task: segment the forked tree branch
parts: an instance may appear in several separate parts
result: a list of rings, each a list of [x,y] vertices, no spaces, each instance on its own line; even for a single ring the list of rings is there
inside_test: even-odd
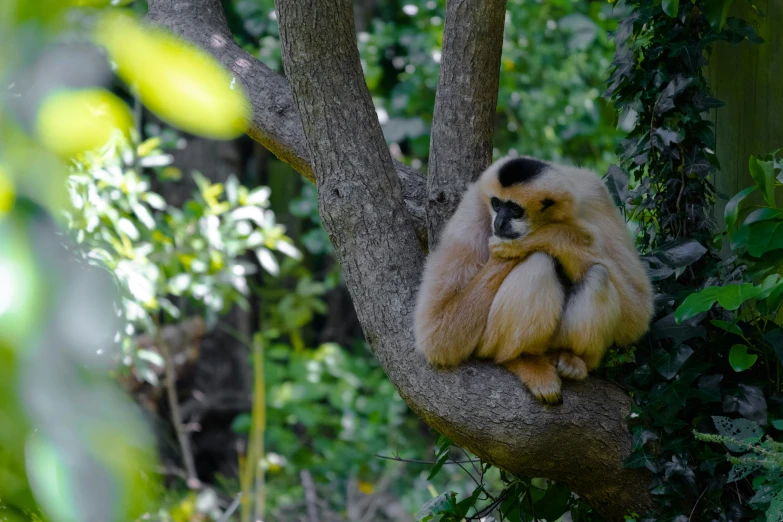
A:
[[[440,232],[456,209],[467,187],[492,161],[494,129],[498,94],[500,61],[503,41],[506,0],[447,0],[440,72],[431,131],[431,143],[427,179],[427,222],[430,248],[434,248]]]
[[[278,133],[279,150],[306,150],[319,191],[319,206],[325,227],[333,244],[366,337],[388,376],[412,410],[434,428],[495,466],[523,476],[547,477],[566,484],[609,520],[620,520],[629,512],[645,513],[651,505],[648,490],[650,475],[644,471],[623,469],[632,444],[625,420],[632,406],[629,397],[615,385],[594,378],[563,388],[563,404],[554,408],[541,406],[510,373],[493,364],[474,362],[450,372],[433,370],[413,349],[412,319],[416,292],[424,260],[403,201],[404,185],[390,157],[362,74],[355,35],[351,0],[277,0],[283,58],[304,135]],[[228,36],[215,28],[224,26],[222,14],[198,9],[217,0],[149,0],[154,19],[197,41],[210,42],[212,34]],[[238,74],[247,87],[256,111],[276,111],[270,99],[280,99],[280,90],[265,93],[258,90],[281,89],[280,84],[267,81],[268,71],[245,53],[202,45]],[[273,115],[254,114],[254,126],[266,125],[264,118],[296,117],[293,109],[286,105]],[[465,110],[457,101],[444,106]],[[418,197],[424,198],[425,189],[422,183]],[[466,23],[458,16],[450,24]],[[237,60],[244,61],[237,73]]]
[[[240,80],[248,93],[252,107],[252,120],[247,134],[311,182],[315,181],[308,148],[293,101],[288,81],[237,45],[229,30],[220,0],[148,0],[148,20],[165,27],[211,54]],[[425,217],[426,180],[418,171],[396,160],[394,166],[399,177],[407,210],[422,247],[427,245],[427,233]]]

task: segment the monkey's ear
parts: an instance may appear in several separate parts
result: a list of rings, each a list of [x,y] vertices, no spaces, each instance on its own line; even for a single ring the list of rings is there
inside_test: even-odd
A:
[[[549,198],[547,198],[541,201],[542,207],[542,211],[554,205],[555,203],[556,202]]]

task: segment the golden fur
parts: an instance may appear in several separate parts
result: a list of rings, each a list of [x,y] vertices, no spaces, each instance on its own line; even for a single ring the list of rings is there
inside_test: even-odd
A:
[[[457,365],[473,355],[494,360],[519,376],[538,399],[551,404],[560,400],[560,378],[582,379],[595,367],[612,344],[623,346],[636,342],[647,330],[653,310],[652,287],[622,217],[601,180],[590,171],[547,163],[542,173],[525,182],[502,186],[497,173],[509,158],[494,163],[467,191],[426,263],[416,309],[415,332],[417,348],[432,364],[449,367]],[[492,198],[522,206],[525,215],[512,223],[518,238],[504,240],[493,232]],[[570,294],[557,275],[557,262],[574,286]]]

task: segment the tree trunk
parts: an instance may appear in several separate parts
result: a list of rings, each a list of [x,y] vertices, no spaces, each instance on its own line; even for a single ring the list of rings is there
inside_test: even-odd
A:
[[[755,0],[755,4],[766,14],[759,19],[745,2],[736,2],[731,14],[752,22],[757,20],[756,29],[765,42],[761,44],[745,42],[737,46],[724,42],[717,43],[710,58],[708,70],[708,81],[714,97],[727,105],[711,111],[711,118],[716,124],[716,151],[720,164],[720,170],[713,180],[718,196],[715,208],[716,221],[721,229],[724,225],[723,213],[727,201],[738,192],[754,184],[748,168],[748,160],[751,155],[763,155],[783,146],[783,82],[783,39],[780,35],[779,23],[783,18],[783,4],[778,0]]]
[[[441,65],[433,118],[427,185],[428,194],[427,205],[428,236],[430,248],[434,248],[440,232],[456,209],[469,183],[476,180],[481,173],[492,161],[494,128],[498,95],[500,64],[503,38],[506,0],[448,0],[446,10]]]

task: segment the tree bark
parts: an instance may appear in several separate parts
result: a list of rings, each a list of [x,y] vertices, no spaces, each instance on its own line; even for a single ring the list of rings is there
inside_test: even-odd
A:
[[[714,210],[715,219],[720,230],[725,226],[724,213],[726,203],[738,192],[754,184],[749,171],[748,162],[751,155],[764,155],[783,146],[783,118],[768,115],[783,115],[783,85],[780,81],[783,71],[783,39],[779,35],[779,24],[783,17],[783,3],[773,0],[759,0],[753,3],[766,14],[760,18],[746,2],[736,2],[730,14],[751,22],[764,40],[762,44],[743,42],[739,45],[733,45],[726,42],[716,42],[707,70],[708,82],[715,98],[725,103],[724,107],[711,110],[711,119],[715,123],[716,151],[720,164],[720,171],[714,176],[713,181],[718,195]],[[754,194],[748,201],[761,203],[761,194]]]
[[[270,69],[236,44],[229,30],[220,0],[192,0],[184,1],[162,0],[148,0],[148,20],[170,30],[211,54],[240,80],[248,94],[252,107],[252,120],[247,134],[289,165],[311,182],[315,181],[308,148],[293,101],[290,87],[286,79]],[[407,211],[410,215],[421,245],[426,246],[427,234],[425,218],[425,178],[414,169],[396,160],[394,165],[400,180]]]
[[[341,265],[365,335],[389,377],[411,409],[428,424],[488,462],[518,475],[550,478],[568,485],[608,519],[621,521],[628,512],[645,513],[651,506],[648,488],[651,476],[645,471],[624,469],[623,462],[630,452],[632,441],[625,422],[632,406],[629,397],[615,385],[594,378],[564,386],[562,406],[543,407],[523,387],[515,376],[494,364],[473,362],[453,371],[438,371],[429,366],[414,350],[412,323],[416,292],[424,260],[403,198],[404,194],[422,202],[426,191],[422,183],[417,194],[406,194],[405,183],[391,159],[362,74],[350,0],[279,0],[277,5],[284,65],[301,123],[302,137],[317,185],[323,222]],[[204,42],[215,21],[207,21],[205,12],[187,13],[208,0],[179,1],[149,0],[156,21],[175,27],[181,35],[198,35]],[[249,71],[243,78],[253,100],[272,96],[254,91],[280,86],[254,79]],[[441,105],[457,111],[473,111],[464,101]],[[231,67],[235,64],[220,49],[212,52]],[[255,126],[268,116],[254,114]],[[451,145],[460,150],[467,144],[454,141]],[[457,16],[450,23],[464,23]],[[257,112],[264,104],[254,103]],[[475,76],[467,81],[480,82]]]
[[[500,63],[504,30],[506,0],[447,0],[441,63],[433,120],[427,180],[427,217],[429,246],[434,248],[440,232],[456,209],[469,183],[476,180],[483,170],[491,163],[493,154],[493,138],[498,94]]]

